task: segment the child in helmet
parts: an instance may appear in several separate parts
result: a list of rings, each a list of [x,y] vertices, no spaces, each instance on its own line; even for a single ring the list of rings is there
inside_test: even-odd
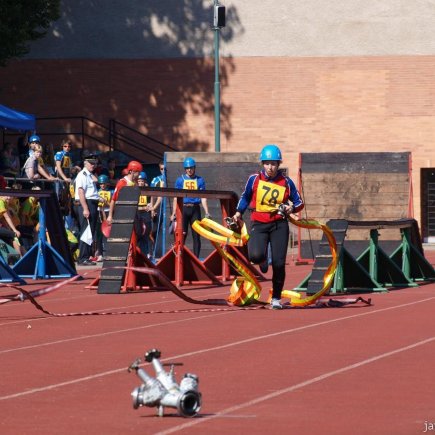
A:
[[[97,228],[97,234],[96,251],[93,260],[99,262],[103,261],[103,254],[105,250],[107,239],[104,235],[101,230],[101,225],[107,218],[107,213],[109,212],[110,204],[111,199],[113,195],[113,189],[110,188],[109,183],[109,177],[104,174],[98,176],[98,182],[99,186],[98,191],[98,195],[100,198],[98,205],[99,218]]]
[[[236,209],[236,213],[233,217],[236,221],[240,221],[244,212],[249,208],[251,212],[251,225],[250,238],[248,242],[248,250],[250,261],[256,264],[261,264],[267,261],[267,250],[269,243],[272,254],[272,267],[273,271],[272,278],[273,290],[271,306],[274,310],[282,308],[280,301],[285,279],[285,266],[289,237],[289,228],[287,219],[282,213],[278,213],[278,207],[282,204],[285,214],[298,212],[303,209],[304,204],[298,191],[293,181],[279,170],[282,160],[282,155],[280,150],[276,145],[270,144],[262,148],[259,159],[262,166],[260,172],[249,177]]]
[[[197,220],[201,220],[200,204],[202,204],[205,212],[205,216],[209,217],[208,203],[206,198],[192,198],[188,197],[183,199],[183,232],[184,240],[186,239],[188,232],[188,228]],[[190,157],[186,157],[183,163],[185,173],[176,179],[175,188],[179,189],[198,190],[205,190],[205,183],[204,179],[196,174],[196,163],[194,159]],[[193,246],[194,255],[199,258],[201,246],[201,242],[199,234],[192,230]],[[173,212],[171,217],[171,221],[175,221],[177,198],[174,198]]]
[[[98,196],[101,198],[98,205],[100,213],[101,221],[105,221],[107,217],[107,213],[109,212],[110,202],[113,196],[114,190],[110,188],[109,181],[109,177],[104,174],[99,176],[98,177],[98,185],[99,183]]]
[[[141,191],[138,204],[138,209],[135,227],[137,237],[138,245],[142,253],[149,258],[151,257],[151,252],[152,242],[150,238],[152,227],[152,207],[151,198],[145,194],[145,192]],[[147,175],[143,170],[139,174],[137,182],[139,188],[148,186],[147,179]]]

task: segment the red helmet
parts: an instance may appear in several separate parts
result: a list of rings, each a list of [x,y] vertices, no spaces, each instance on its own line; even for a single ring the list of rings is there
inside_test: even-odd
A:
[[[122,168],[121,175],[124,176],[128,175],[128,171],[127,167],[123,169]]]
[[[142,164],[136,161],[130,161],[127,166],[127,170],[130,171],[140,172],[144,170],[143,169]]]
[[[0,189],[5,189],[7,187],[7,183],[3,175],[0,175]]]

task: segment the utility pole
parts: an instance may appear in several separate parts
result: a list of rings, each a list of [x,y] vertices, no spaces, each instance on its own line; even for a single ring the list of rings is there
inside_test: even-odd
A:
[[[215,71],[214,94],[215,101],[214,103],[215,125],[215,151],[220,153],[220,92],[219,69],[219,33],[221,28],[225,26],[225,7],[218,4],[218,0],[214,0],[213,12],[214,10],[213,19],[214,41],[214,49]]]

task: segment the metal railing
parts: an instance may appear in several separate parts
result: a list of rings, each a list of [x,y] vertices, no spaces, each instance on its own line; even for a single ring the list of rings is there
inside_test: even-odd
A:
[[[163,155],[165,151],[177,151],[176,149],[135,129],[134,129],[129,126],[114,119],[109,120],[110,139],[111,141],[110,146],[114,149],[116,149],[116,141],[121,142],[131,147],[137,151],[144,151],[160,160],[163,159]]]
[[[37,133],[44,138],[61,136],[62,137],[69,136],[80,137],[81,149],[94,148],[96,143],[100,151],[105,152],[117,151],[139,159],[143,160],[140,156],[144,154],[151,156],[157,160],[162,160],[165,151],[176,151],[176,149],[152,137],[114,119],[109,119],[109,126],[84,116],[65,116],[61,117],[37,117]],[[22,136],[22,133],[10,131],[3,131],[3,142],[9,137]]]

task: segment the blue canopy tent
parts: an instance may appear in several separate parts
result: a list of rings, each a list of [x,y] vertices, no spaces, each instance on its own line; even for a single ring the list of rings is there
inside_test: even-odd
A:
[[[5,128],[22,131],[31,130],[35,130],[36,126],[36,119],[34,115],[29,114],[17,111],[7,107],[0,104],[0,128]]]

